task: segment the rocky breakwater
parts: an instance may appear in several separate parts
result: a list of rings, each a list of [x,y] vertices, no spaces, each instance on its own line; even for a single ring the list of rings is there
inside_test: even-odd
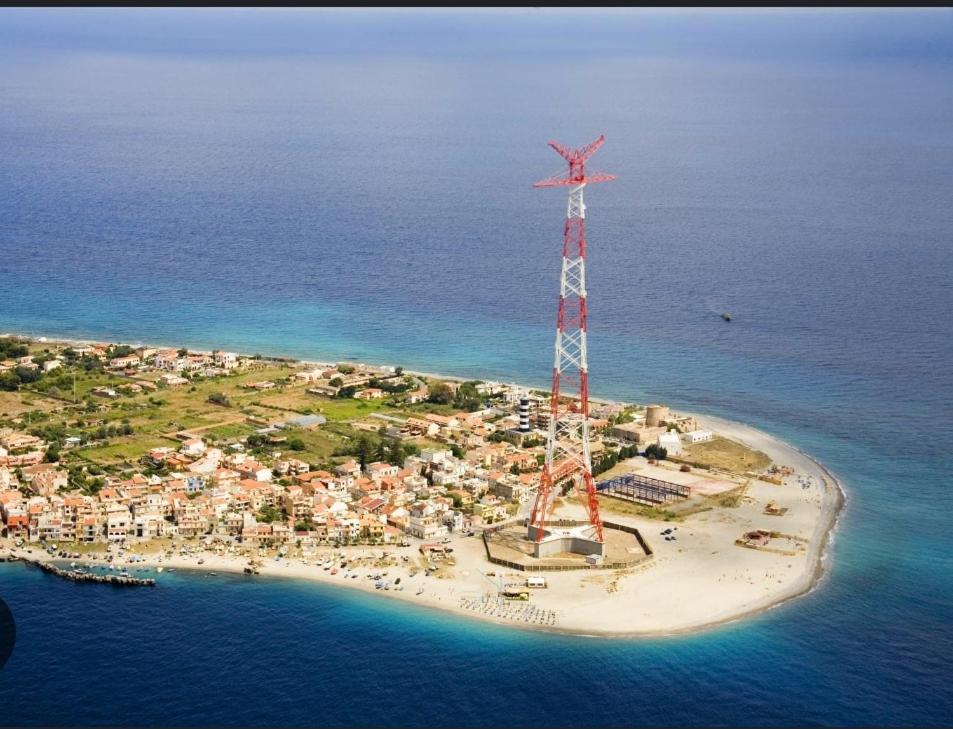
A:
[[[23,559],[29,564],[35,565],[44,571],[62,578],[78,582],[89,582],[122,586],[155,586],[155,579],[149,578],[139,578],[122,575],[100,575],[76,569],[67,570],[50,563]]]

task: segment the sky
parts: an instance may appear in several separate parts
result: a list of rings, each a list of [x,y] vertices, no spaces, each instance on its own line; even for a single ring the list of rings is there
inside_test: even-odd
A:
[[[765,56],[841,60],[893,56],[929,61],[953,60],[953,10],[948,8],[902,9],[629,9],[609,8],[596,10],[548,8],[459,9],[175,8],[0,8],[0,50],[128,52],[143,53],[277,55],[337,53],[403,53],[422,56],[451,53],[470,56],[488,54],[587,56],[637,51],[648,56],[712,55],[750,59]]]

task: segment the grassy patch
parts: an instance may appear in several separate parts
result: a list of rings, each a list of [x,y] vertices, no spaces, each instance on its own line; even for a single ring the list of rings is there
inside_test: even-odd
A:
[[[200,434],[203,438],[211,440],[222,440],[241,439],[255,432],[256,428],[253,426],[241,423],[233,423],[229,424],[221,425],[202,431]]]
[[[682,521],[687,514],[652,506],[637,503],[600,495],[598,498],[601,512],[638,516],[661,521]]]
[[[382,400],[370,401],[359,400],[351,398],[335,399],[320,398],[319,396],[310,395],[312,412],[324,415],[330,421],[347,421],[359,419],[373,413],[382,411],[384,407]]]
[[[290,428],[281,433],[289,439],[300,439],[305,445],[305,449],[301,451],[291,451],[285,444],[278,446],[284,456],[297,458],[309,462],[314,463],[327,461],[335,449],[339,447],[344,442],[342,438],[336,434],[318,429],[311,430],[300,428]]]
[[[680,460],[697,462],[711,467],[718,468],[735,473],[743,473],[749,471],[759,472],[770,466],[772,462],[770,458],[762,452],[748,447],[735,441],[718,436],[711,441],[685,446]]]
[[[76,456],[104,465],[124,461],[138,461],[150,448],[171,445],[171,441],[163,438],[158,438],[151,436],[133,436],[115,439],[106,445],[89,447],[75,451]]]
[[[45,412],[50,412],[63,407],[63,403],[26,391],[12,392],[0,391],[0,417],[12,418],[26,412],[41,410]]]

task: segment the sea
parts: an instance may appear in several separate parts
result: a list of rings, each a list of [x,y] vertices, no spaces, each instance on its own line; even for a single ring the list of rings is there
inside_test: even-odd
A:
[[[0,10],[0,331],[399,365],[418,370],[547,386],[551,364],[566,191],[531,187],[565,167],[547,141],[580,147],[604,133],[607,140],[588,165],[618,178],[587,188],[590,383],[593,396],[669,406],[743,421],[788,441],[823,462],[842,481],[847,497],[817,589],[767,612],[699,633],[638,640],[559,635],[504,628],[360,593],[286,580],[164,573],[155,589],[129,590],[69,583],[21,565],[0,565],[0,593],[17,622],[16,648],[0,674],[0,723],[7,725],[321,726],[941,726],[953,723],[953,323],[953,10],[579,10],[575,9],[410,10],[7,8]]]

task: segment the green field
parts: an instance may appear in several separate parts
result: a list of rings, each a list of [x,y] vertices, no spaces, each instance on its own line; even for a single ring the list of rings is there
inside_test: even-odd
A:
[[[167,439],[134,435],[113,439],[109,444],[84,448],[72,452],[77,456],[101,465],[105,465],[125,461],[137,462],[150,448],[165,446],[174,446],[174,442]]]
[[[364,401],[351,398],[341,399],[330,399],[312,395],[307,395],[310,399],[312,411],[323,415],[330,421],[349,421],[359,419],[375,412],[385,411],[389,415],[391,408],[384,406],[384,400]]]
[[[120,386],[138,381],[157,381],[163,372],[141,372],[130,378],[107,372],[87,372],[79,366],[66,365],[35,382],[36,393],[23,388],[18,392],[0,393],[0,424],[19,425],[12,420],[23,411],[52,410],[45,416],[38,413],[22,427],[47,434],[52,441],[71,434],[100,439],[102,430],[132,427],[132,435],[109,435],[99,444],[62,452],[63,463],[95,463],[114,473],[135,465],[153,447],[178,445],[177,432],[188,431],[220,446],[247,438],[262,426],[247,422],[250,416],[265,424],[285,421],[299,413],[322,414],[329,422],[314,429],[294,428],[282,431],[283,441],[262,446],[263,451],[280,451],[286,456],[325,465],[343,460],[348,456],[332,456],[366,432],[376,445],[378,434],[353,427],[356,422],[372,423],[374,432],[389,422],[368,417],[378,412],[400,419],[429,412],[456,413],[454,406],[428,404],[395,406],[393,398],[365,401],[352,398],[337,399],[307,393],[307,386],[291,382],[295,367],[270,364],[250,371],[208,379],[197,378],[183,385],[127,394]],[[272,380],[278,387],[263,391],[242,388],[242,384]],[[91,396],[92,389],[108,386],[121,394],[116,398]],[[209,402],[209,395],[222,392],[228,400],[228,406]],[[424,439],[412,439],[421,447],[442,447],[437,443]],[[305,447],[293,451],[289,443],[299,441]],[[59,399],[42,394],[53,387]]]
[[[214,441],[219,440],[231,440],[242,439],[255,432],[256,428],[251,425],[240,423],[234,423],[217,426],[203,431],[199,434],[205,439]]]

